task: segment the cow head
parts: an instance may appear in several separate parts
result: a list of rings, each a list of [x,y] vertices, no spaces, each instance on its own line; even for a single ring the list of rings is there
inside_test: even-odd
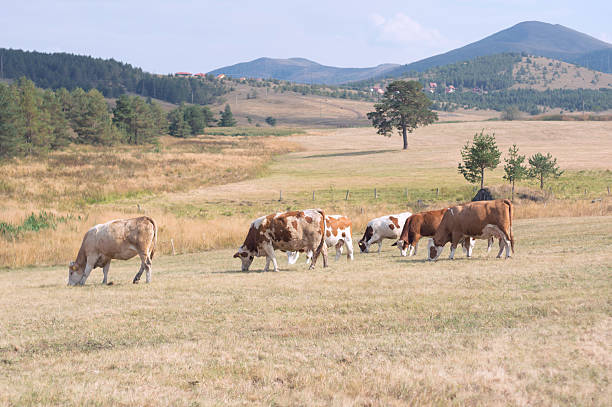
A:
[[[427,250],[428,256],[427,260],[432,261],[434,261],[438,259],[442,252],[444,247],[443,245],[441,246],[436,245],[433,238],[429,238],[428,246]]]
[[[253,261],[255,253],[252,252],[242,245],[238,250],[233,256],[235,258],[240,258],[242,262],[242,271],[248,271],[248,270],[250,266]]]
[[[76,262],[72,261],[69,265],[68,284],[69,286],[82,285],[82,280],[84,273],[84,267],[80,267]]]
[[[370,245],[371,245],[370,240],[372,238],[373,234],[373,230],[372,226],[367,226],[364,235],[360,241],[359,241],[358,245],[362,253],[368,253]]]
[[[400,239],[391,246],[397,246],[400,251],[400,255],[404,257],[408,255],[408,250],[410,247],[410,254],[411,256],[413,252],[413,248],[412,246],[407,244],[403,239]]]

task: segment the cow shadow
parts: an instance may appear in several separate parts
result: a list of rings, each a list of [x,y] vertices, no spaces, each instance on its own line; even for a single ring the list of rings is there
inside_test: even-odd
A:
[[[296,270],[290,269],[285,269],[279,268],[277,272],[272,271],[274,270],[264,271],[263,269],[255,270],[241,271],[243,270],[227,270],[211,271],[210,274],[259,274],[270,273],[291,272]]]

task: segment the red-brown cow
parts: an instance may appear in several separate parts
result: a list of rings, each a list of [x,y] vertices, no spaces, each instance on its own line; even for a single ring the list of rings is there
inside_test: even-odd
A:
[[[316,209],[310,209],[302,211],[296,211],[272,214],[258,218],[251,225],[244,243],[233,256],[242,260],[242,270],[247,271],[255,256],[266,256],[266,263],[264,271],[268,270],[270,261],[273,261],[274,271],[278,271],[277,261],[274,253],[275,249],[294,252],[301,251],[314,253],[310,269],[314,268],[319,254],[323,254],[324,267],[327,267],[327,247],[325,243],[325,216],[322,210]]]
[[[484,239],[494,236],[500,238],[506,250],[506,258],[510,257],[510,247],[514,251],[514,239],[512,231],[512,204],[508,199],[489,201],[478,201],[452,207],[446,211],[434,236],[428,243],[428,260],[436,260],[440,255],[446,243],[451,242],[451,251],[449,259],[453,259],[457,245],[467,238]]]
[[[409,248],[409,256],[416,255],[419,241],[422,236],[433,236],[438,228],[439,225],[447,208],[444,209],[422,212],[410,216],[405,222],[399,240],[392,246],[398,246],[402,256],[406,256]]]

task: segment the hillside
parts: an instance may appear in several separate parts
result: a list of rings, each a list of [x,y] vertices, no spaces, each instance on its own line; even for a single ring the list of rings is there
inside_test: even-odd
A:
[[[300,83],[337,84],[361,80],[369,78],[383,76],[388,72],[398,67],[398,64],[382,64],[375,67],[363,68],[342,68],[322,65],[304,58],[275,59],[271,58],[260,58],[255,60],[224,67],[208,72],[213,75],[224,74],[232,77],[271,78]]]
[[[520,61],[514,64],[513,71],[514,85],[510,88],[529,88],[537,90],[556,89],[591,89],[595,90],[603,88],[612,88],[612,74],[600,72],[568,63],[544,57],[522,57]]]
[[[424,71],[430,68],[472,59],[476,57],[502,53],[526,53],[532,55],[543,56],[574,63],[579,62],[585,62],[585,58],[591,58],[594,65],[595,60],[599,61],[598,67],[607,72],[612,72],[604,63],[612,53],[612,44],[597,39],[561,25],[556,25],[535,21],[529,21],[520,23],[475,42],[454,50],[399,67],[386,73],[391,77],[404,75],[411,71]]]
[[[200,104],[215,103],[227,90],[223,84],[211,77],[192,78],[181,78],[170,75],[160,75],[148,73],[137,67],[111,59],[104,59],[65,53],[47,53],[0,48],[0,56],[2,63],[0,78],[13,80],[23,77],[33,81],[39,88],[52,89],[65,88],[69,90],[81,88],[85,90],[98,89],[105,97],[116,97],[125,93],[134,93],[142,96],[155,98],[172,103],[191,102]]]

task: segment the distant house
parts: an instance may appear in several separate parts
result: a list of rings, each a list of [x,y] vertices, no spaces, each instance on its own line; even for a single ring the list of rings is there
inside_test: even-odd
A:
[[[192,76],[192,74],[188,72],[177,72],[176,71],[175,76],[180,77],[188,77]]]
[[[446,93],[454,93],[456,90],[454,86],[452,85],[450,85],[446,87],[445,92]]]
[[[437,83],[435,82],[430,82],[429,85],[430,88],[437,88]]]
[[[246,81],[247,78],[245,77],[241,77],[238,79],[242,82]]]
[[[224,79],[226,76],[225,74],[221,73],[222,74],[218,74],[215,78],[218,80]]]
[[[370,89],[370,92],[375,92],[380,95],[384,94],[384,89],[383,89],[379,86],[377,85]]]
[[[206,76],[206,74],[204,73],[197,73],[192,76],[200,78],[205,78]]]

